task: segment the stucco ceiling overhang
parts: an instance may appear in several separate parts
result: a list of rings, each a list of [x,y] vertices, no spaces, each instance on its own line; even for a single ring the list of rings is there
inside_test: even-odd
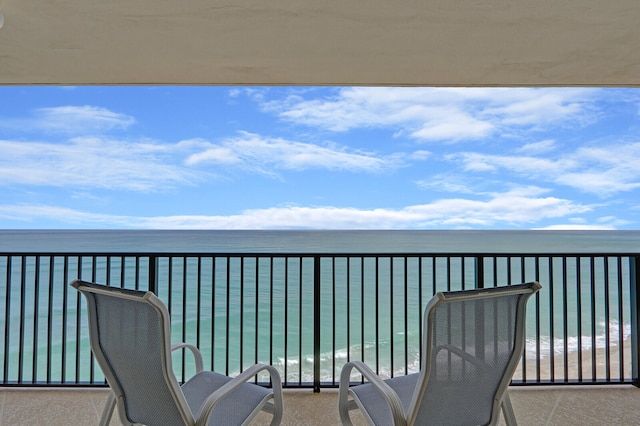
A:
[[[128,84],[245,85],[412,85],[439,86],[640,86],[640,4],[633,0],[338,0],[0,0],[5,25],[0,30],[0,85],[60,84],[65,85]]]

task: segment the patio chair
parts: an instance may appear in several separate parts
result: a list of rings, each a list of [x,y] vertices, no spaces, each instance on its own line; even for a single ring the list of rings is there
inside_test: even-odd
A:
[[[375,425],[492,425],[498,422],[501,407],[507,425],[517,424],[507,391],[513,374],[523,353],[525,338],[525,311],[527,299],[542,287],[538,282],[502,287],[437,293],[425,308],[420,372],[384,380],[379,377],[365,364],[359,361],[348,362],[342,369],[339,388],[339,414],[344,425],[352,425],[348,410],[360,408],[368,422]],[[364,384],[350,386],[351,375],[354,368],[367,380]]]
[[[247,424],[261,409],[273,414],[271,425],[276,425],[281,422],[283,411],[281,380],[277,370],[270,366],[260,364],[254,365],[233,378],[210,371],[203,371],[203,362],[201,353],[195,346],[184,343],[171,346],[170,341],[170,317],[167,308],[152,292],[133,291],[76,280],[70,284],[87,298],[89,330],[91,348],[111,389],[111,394],[104,409],[100,425],[108,425],[115,405],[123,424],[163,425],[234,425]],[[196,371],[195,375],[183,384],[179,384],[173,372],[171,353],[177,349],[189,349],[194,355]],[[272,390],[246,381],[266,370],[270,375]]]

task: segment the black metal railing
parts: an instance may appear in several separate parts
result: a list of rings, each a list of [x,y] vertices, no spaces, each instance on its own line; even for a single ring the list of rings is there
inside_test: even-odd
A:
[[[538,280],[544,287],[529,303],[527,318],[527,345],[512,385],[576,384],[638,384],[638,308],[640,301],[637,267],[640,255],[607,253],[582,254],[446,254],[386,253],[375,254],[225,253],[0,253],[0,353],[0,386],[104,386],[104,379],[90,352],[84,302],[68,284],[75,277],[115,286],[153,291],[166,303],[172,318],[172,340],[192,342],[201,348],[208,368],[232,375],[259,361],[278,367],[286,387],[336,387],[341,367],[348,360],[364,360],[383,376],[390,377],[416,372],[419,367],[423,308],[435,292],[510,284]],[[193,366],[177,352],[174,362],[179,380],[191,375]]]

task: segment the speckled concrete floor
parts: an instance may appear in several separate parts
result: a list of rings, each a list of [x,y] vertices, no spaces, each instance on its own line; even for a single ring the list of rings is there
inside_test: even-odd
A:
[[[633,425],[640,424],[640,389],[625,387],[569,388],[516,388],[511,390],[511,398],[518,421],[521,426],[534,425]],[[4,426],[23,425],[66,425],[88,425],[97,424],[107,397],[107,390],[65,390],[57,389],[29,390],[9,388],[0,390],[0,424]],[[337,410],[337,391],[328,389],[316,395],[310,391],[296,391],[286,390],[285,395],[285,414],[282,425],[339,425],[339,416]],[[260,414],[254,421],[255,425],[269,425],[270,415]],[[355,425],[364,424],[362,416],[356,413],[353,417]],[[112,425],[120,424],[113,416]]]

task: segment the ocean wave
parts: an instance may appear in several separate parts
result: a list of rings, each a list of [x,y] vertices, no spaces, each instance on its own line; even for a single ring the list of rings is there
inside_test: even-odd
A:
[[[631,324],[624,324],[621,330],[618,321],[609,321],[609,340],[606,334],[599,334],[592,337],[591,335],[573,336],[568,336],[566,339],[557,337],[551,339],[550,336],[541,336],[539,341],[540,349],[540,359],[545,359],[554,356],[560,356],[566,353],[572,353],[580,350],[584,351],[593,349],[595,344],[595,349],[610,347],[616,347],[624,341],[631,337]],[[537,359],[538,342],[535,337],[526,338],[525,351],[525,359]],[[604,329],[606,323],[601,321],[599,329]],[[620,339],[620,330],[622,333],[622,342]]]
[[[557,337],[552,339],[548,336],[540,336],[540,359],[544,359],[554,356],[561,356],[565,354],[565,343],[567,354],[583,350],[591,350],[595,343],[595,348],[612,347],[616,347],[631,336],[631,324],[624,324],[621,330],[618,321],[610,321],[609,326],[609,340],[605,334],[596,335],[594,339],[590,334],[579,337],[570,335],[566,339]],[[382,378],[386,378],[419,372],[420,366],[420,349],[415,346],[408,346],[406,355],[407,361],[406,368],[404,361],[404,348],[394,355],[394,366],[391,368],[391,348],[390,341],[386,340],[377,345],[373,342],[369,342],[364,345],[364,362],[373,367],[378,366],[378,373]],[[328,351],[320,353],[320,381],[325,382],[331,382],[338,381],[340,372],[344,364],[349,360],[361,360],[363,351],[362,345],[353,345],[349,348],[340,348],[335,351]],[[298,358],[287,358],[288,380],[307,382],[313,381],[313,374],[314,358],[313,354],[308,354],[302,357],[302,367]],[[528,360],[536,360],[538,343],[535,337],[528,337],[525,342],[524,356]],[[285,360],[279,357],[276,367],[283,368]],[[352,372],[352,380],[359,381],[361,376],[356,372]],[[606,329],[603,321],[598,329]],[[622,331],[622,340],[619,339]]]

